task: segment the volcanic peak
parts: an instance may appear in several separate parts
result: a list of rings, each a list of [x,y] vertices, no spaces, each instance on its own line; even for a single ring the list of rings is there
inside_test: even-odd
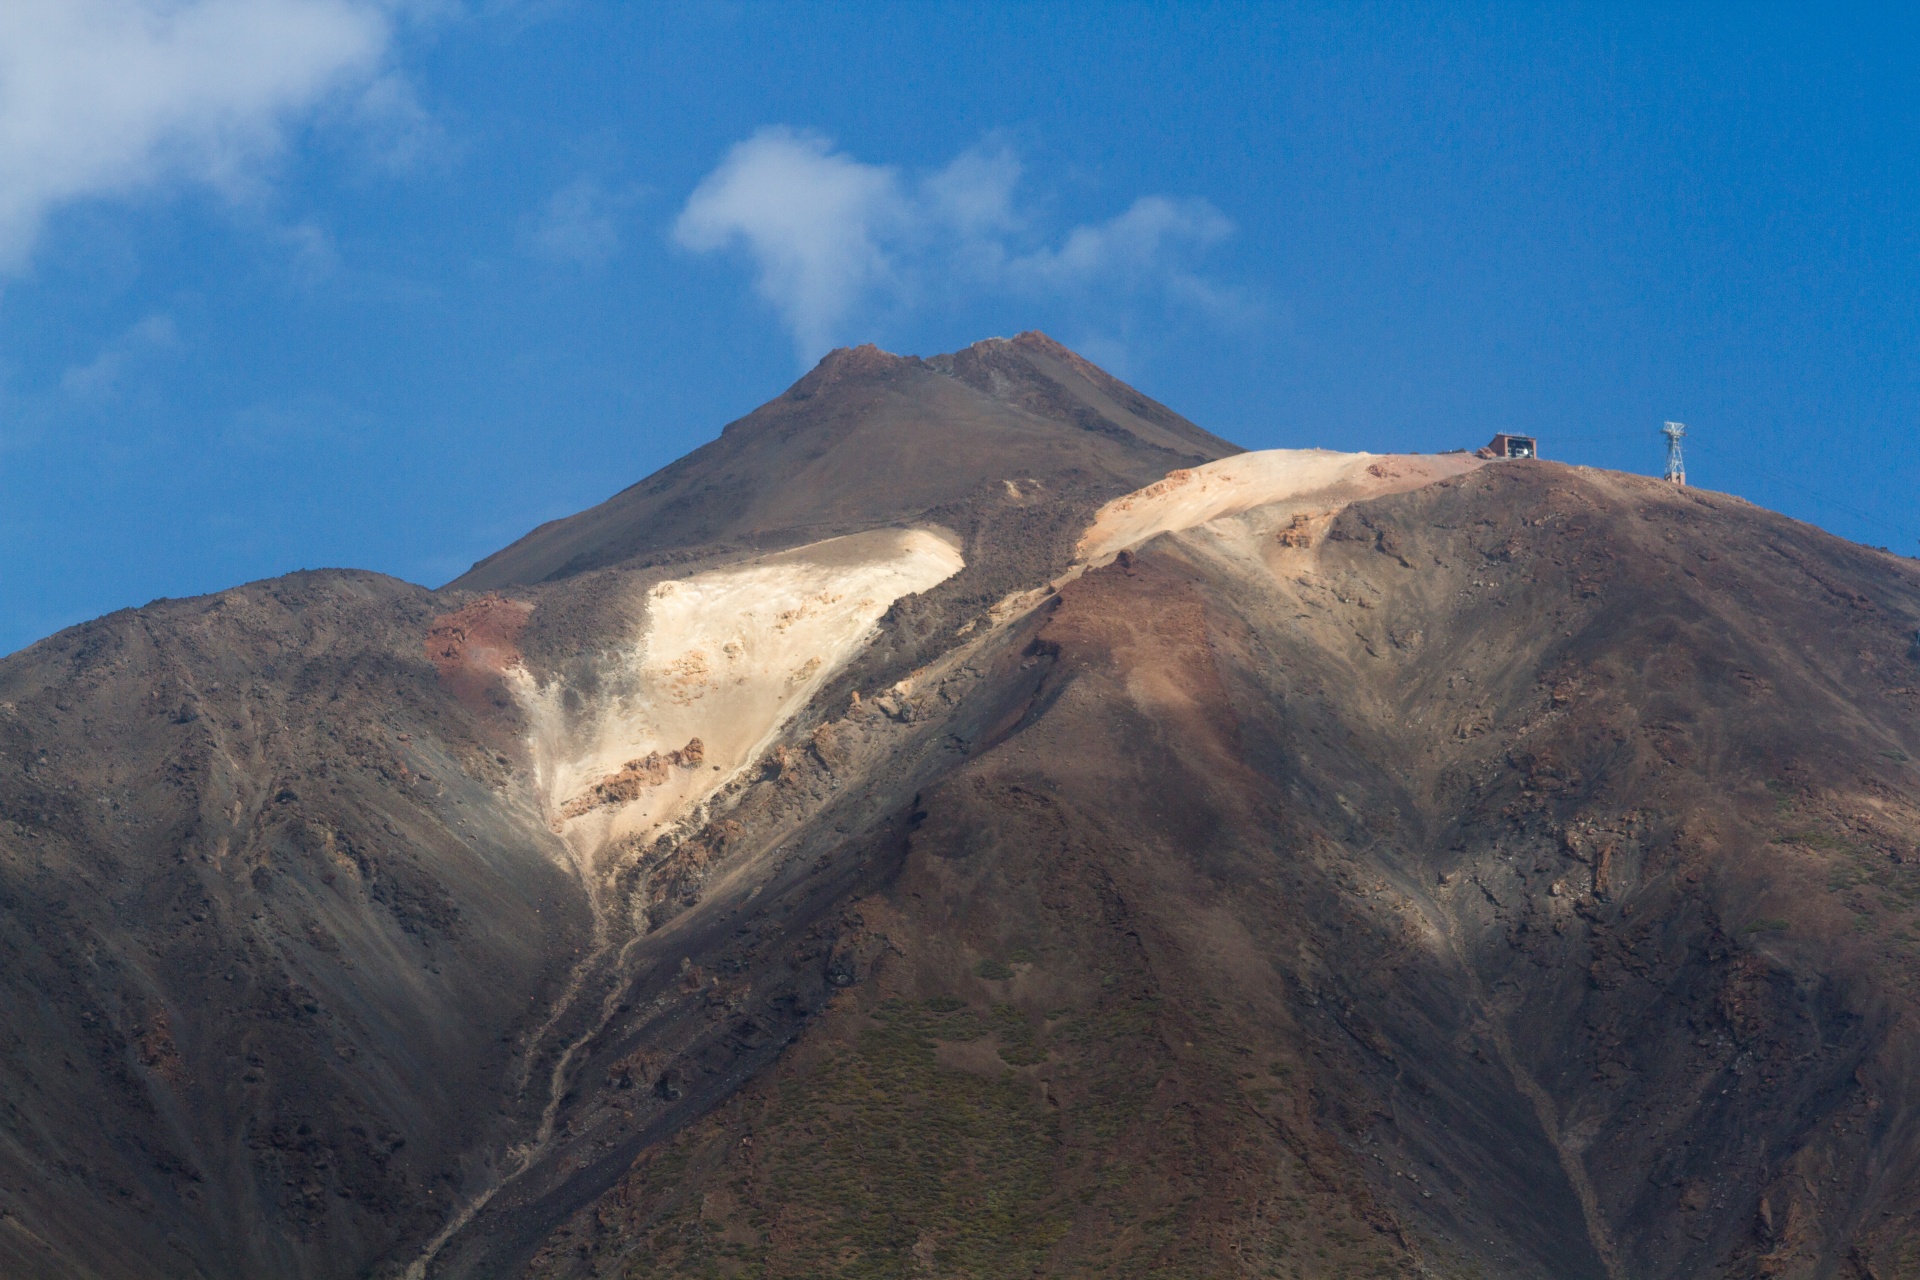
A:
[[[546,525],[478,564],[450,586],[482,590],[554,581],[621,563],[646,564],[696,548],[761,552],[879,527],[928,520],[966,532],[992,512],[960,513],[950,508],[986,501],[1006,485],[1036,485],[1077,511],[1140,488],[1176,468],[1200,465],[1241,451],[1089,364],[1043,334],[1026,333],[926,359],[893,355],[870,345],[835,350],[779,397],[731,424],[714,440],[586,512]]]

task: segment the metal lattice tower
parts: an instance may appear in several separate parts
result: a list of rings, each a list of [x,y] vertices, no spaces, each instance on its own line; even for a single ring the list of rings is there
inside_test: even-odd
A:
[[[1667,461],[1665,479],[1671,483],[1684,486],[1686,482],[1685,470],[1682,452],[1681,441],[1686,429],[1684,424],[1670,421],[1664,424],[1661,433],[1667,437]]]

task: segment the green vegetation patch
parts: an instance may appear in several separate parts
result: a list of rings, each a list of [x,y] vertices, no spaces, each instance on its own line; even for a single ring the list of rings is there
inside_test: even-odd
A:
[[[1001,1042],[1000,1058],[1011,1065],[1031,1065],[1044,1061],[1047,1056],[1045,1050],[1039,1047],[1033,1025],[1027,1016],[1010,1004],[996,1004],[991,1011],[989,1025]]]
[[[1780,779],[1769,779],[1765,784],[1774,801],[1776,814],[1783,815],[1793,810],[1795,792],[1791,785]]]
[[[1817,829],[1782,832],[1772,839],[1772,843],[1779,845],[1791,844],[1822,852],[1856,853],[1861,852],[1853,843],[1835,834]]]

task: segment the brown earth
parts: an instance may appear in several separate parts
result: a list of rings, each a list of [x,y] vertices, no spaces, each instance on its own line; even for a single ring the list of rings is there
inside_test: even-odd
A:
[[[1551,463],[1512,462],[1302,521],[1266,508],[1151,540],[1004,627],[981,623],[986,602],[1057,577],[1098,492],[1019,505],[988,467],[972,490],[967,573],[896,606],[871,647],[693,827],[632,850],[611,902],[592,914],[533,798],[518,709],[475,671],[578,669],[650,582],[745,552],[615,562],[501,598],[429,593],[364,574],[307,575],[102,619],[0,662],[0,1270],[9,1275],[398,1275],[417,1259],[428,1276],[1065,1276],[1894,1277],[1920,1274],[1920,646],[1920,568],[1723,496]],[[837,356],[848,369],[949,379],[1006,355],[995,345],[895,370],[874,352]],[[1069,406],[1000,393],[1081,433]]]

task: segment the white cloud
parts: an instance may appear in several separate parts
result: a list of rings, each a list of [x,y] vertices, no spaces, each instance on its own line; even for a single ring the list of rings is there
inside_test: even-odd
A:
[[[361,89],[366,112],[405,115],[402,89],[378,76],[393,34],[389,6],[376,0],[5,0],[0,3],[0,271],[23,267],[47,215],[63,203],[126,194],[157,184],[187,180],[238,193],[257,179],[258,165],[282,148],[287,126],[337,93]]]
[[[756,290],[781,311],[803,356],[825,350],[835,326],[864,291],[884,282],[891,269],[884,245],[912,218],[895,170],[861,163],[834,151],[826,137],[784,128],[767,128],[733,147],[721,164],[692,193],[674,230],[680,244],[701,252],[743,244],[757,263]]]
[[[780,313],[805,363],[825,352],[866,306],[922,306],[954,293],[991,292],[1028,297],[1095,299],[1129,307],[1150,299],[1224,315],[1241,307],[1236,292],[1211,283],[1190,266],[1199,253],[1233,233],[1232,224],[1207,200],[1147,196],[1107,221],[1072,228],[1054,244],[1036,239],[1032,218],[1015,201],[1023,167],[1009,147],[993,141],[964,152],[942,168],[911,181],[895,167],[867,164],[836,150],[829,139],[814,133],[773,126],[736,145],[691,194],[674,230],[678,243],[696,251],[743,250],[755,265],[755,290]]]
[[[311,286],[329,277],[338,267],[338,254],[332,236],[322,227],[310,221],[281,226],[274,231],[271,238],[285,250],[292,279],[304,285]]]
[[[372,433],[374,421],[366,414],[324,392],[309,392],[286,400],[256,402],[238,410],[219,433],[220,444],[235,451],[284,455],[300,448],[321,447],[334,454],[360,448]]]

